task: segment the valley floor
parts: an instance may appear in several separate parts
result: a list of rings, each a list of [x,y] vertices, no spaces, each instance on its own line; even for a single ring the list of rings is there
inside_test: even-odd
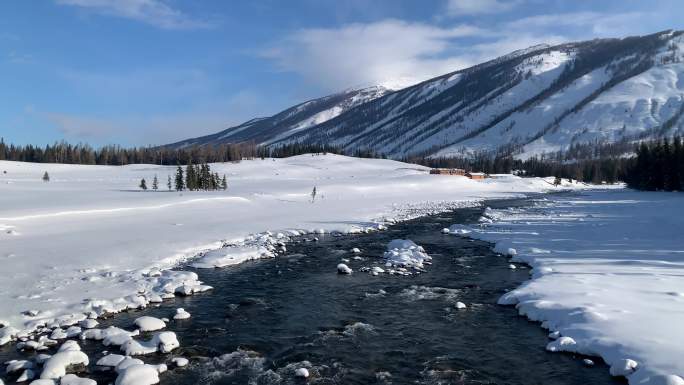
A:
[[[234,243],[241,245],[230,252],[214,251],[195,263],[203,267],[225,266],[247,259],[272,256],[273,248],[280,235],[294,235],[300,232],[354,232],[377,228],[392,221],[443,210],[451,204],[471,204],[477,201],[556,189],[548,181],[507,176],[483,181],[473,181],[466,178],[428,175],[424,167],[387,160],[360,159],[334,155],[305,155],[284,159],[269,159],[210,165],[213,171],[228,175],[228,191],[200,192],[171,192],[166,187],[167,178],[175,173],[175,166],[135,165],[119,167],[28,163],[0,161],[0,280],[4,289],[0,292],[0,323],[11,327],[0,328],[0,344],[8,342],[12,337],[48,324],[68,325],[79,321],[85,313],[104,314],[139,306],[178,288],[187,291],[206,289],[192,276],[159,272],[206,251]],[[159,191],[140,191],[137,187],[141,178],[146,178],[149,187],[155,174],[161,183]],[[52,179],[48,182],[40,180],[46,170]],[[311,203],[311,192],[315,185],[317,192],[315,202]],[[578,184],[569,188],[587,188]]]
[[[65,327],[84,319],[146,305],[170,296],[206,290],[195,274],[172,269],[188,259],[195,267],[214,268],[240,263],[244,260],[275,257],[290,235],[333,232],[350,233],[381,230],[384,226],[402,220],[494,199],[574,189],[576,193],[540,196],[531,207],[486,210],[479,227],[455,226],[450,231],[496,243],[496,250],[532,266],[533,279],[504,295],[499,303],[518,306],[519,312],[552,331],[548,351],[564,351],[602,357],[611,367],[611,374],[627,377],[631,384],[684,384],[684,367],[680,359],[684,342],[680,325],[684,324],[684,242],[680,236],[684,223],[684,194],[636,192],[620,188],[600,189],[565,181],[561,187],[553,187],[552,179],[520,178],[506,174],[479,182],[458,176],[429,175],[425,167],[388,160],[355,158],[333,155],[304,155],[285,159],[266,159],[211,165],[213,171],[228,175],[228,191],[178,192],[166,189],[166,178],[175,174],[176,167],[141,165],[117,167],[0,162],[0,324],[0,345],[43,327]],[[159,191],[141,191],[137,187],[141,178],[151,181],[156,174],[160,181]],[[46,170],[52,178],[48,183],[40,179]],[[314,202],[310,194],[315,185],[317,193]]]

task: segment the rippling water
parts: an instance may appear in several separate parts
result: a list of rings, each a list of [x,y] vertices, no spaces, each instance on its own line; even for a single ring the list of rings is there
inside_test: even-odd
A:
[[[316,242],[302,240],[288,247],[288,255],[271,260],[251,262],[233,268],[198,271],[202,280],[215,287],[214,291],[198,296],[175,299],[156,308],[119,315],[102,323],[131,328],[134,319],[143,314],[169,318],[177,307],[183,307],[193,315],[189,320],[169,323],[169,328],[178,334],[182,347],[172,355],[191,358],[191,366],[162,374],[162,384],[294,384],[306,382],[294,377],[294,370],[306,366],[312,375],[307,382],[318,384],[614,384],[619,382],[608,377],[606,366],[585,367],[578,356],[545,353],[546,333],[538,325],[518,316],[515,309],[496,305],[496,301],[501,294],[528,278],[528,269],[510,270],[506,259],[491,252],[488,244],[451,235],[440,235],[441,229],[455,223],[475,222],[482,209],[462,209],[455,212],[399,224],[384,232],[344,237],[327,236]],[[388,242],[396,238],[408,238],[423,246],[434,260],[425,273],[409,277],[382,275],[375,277],[357,270],[378,261]],[[342,258],[350,258],[349,266],[356,271],[350,276],[336,275],[336,266]],[[95,362],[102,354],[102,344],[86,341],[84,348]],[[112,382],[114,377],[91,369],[89,376],[101,383]],[[143,358],[147,363],[165,362],[170,356],[155,355]],[[16,355],[6,346],[0,354],[0,360]],[[348,251],[353,247],[362,249],[359,261]],[[457,301],[464,302],[469,308],[458,310],[454,307]],[[508,206],[516,202],[499,202]]]

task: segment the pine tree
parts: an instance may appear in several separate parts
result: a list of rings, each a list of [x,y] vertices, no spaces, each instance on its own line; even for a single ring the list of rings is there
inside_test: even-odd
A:
[[[141,179],[139,187],[143,190],[147,190],[147,187],[145,179],[143,179],[145,178]]]
[[[221,182],[221,187],[224,191],[227,190],[227,181],[226,176],[224,173]]]
[[[172,180],[170,175],[168,175],[167,178],[167,186],[169,191],[171,191],[173,186],[172,184]]]
[[[49,175],[47,171],[45,171],[43,175],[42,180],[45,182],[49,182],[50,180],[50,179]]]
[[[212,190],[218,190],[220,186],[221,181],[218,173],[214,173],[212,176]]]
[[[193,191],[197,189],[197,183],[195,169],[194,167],[191,159],[189,159],[186,168],[186,174],[185,178],[186,182],[185,183],[188,190]]]
[[[152,186],[153,190],[158,190],[158,179],[156,173],[155,176],[154,175]]]
[[[178,168],[177,169],[175,181],[175,188],[177,191],[181,191],[185,188],[184,184],[184,180],[183,171],[180,165],[176,167]]]
[[[314,203],[317,192],[316,187],[314,186],[312,191],[311,194],[312,199],[311,202]]]

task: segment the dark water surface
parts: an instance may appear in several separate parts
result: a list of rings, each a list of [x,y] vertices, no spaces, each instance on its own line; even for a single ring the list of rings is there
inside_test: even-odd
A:
[[[619,384],[610,377],[606,366],[585,367],[578,356],[548,353],[543,349],[548,341],[545,330],[517,315],[515,308],[496,305],[498,296],[529,278],[529,269],[510,270],[506,259],[493,253],[489,244],[456,236],[439,234],[441,229],[455,223],[475,222],[482,209],[472,208],[398,224],[383,232],[343,237],[324,236],[319,242],[302,241],[288,246],[288,254],[272,260],[250,262],[232,268],[197,271],[203,281],[215,288],[213,292],[169,301],[158,307],[119,315],[101,324],[132,328],[134,319],[142,315],[171,318],[176,307],[184,307],[193,317],[185,321],[170,321],[168,329],[177,332],[182,347],[171,355],[191,358],[190,367],[172,370],[162,375],[162,384],[295,384],[308,382],[294,377],[295,368],[308,367],[311,374],[308,383],[320,384]],[[434,258],[426,273],[407,277],[383,274],[376,277],[358,270],[364,266],[382,265],[381,256],[389,241],[397,238],[410,239],[422,246]],[[104,348],[99,342],[82,342],[83,346],[95,363]],[[351,276],[336,275],[336,266],[342,258],[350,258],[349,266],[355,271]],[[102,384],[113,383],[114,376],[95,372],[84,375]],[[148,363],[167,362],[171,356],[153,355],[142,358]],[[10,346],[0,350],[0,360],[17,355]],[[353,260],[352,247],[361,248],[363,260]],[[464,301],[468,309],[456,310],[456,301]],[[504,201],[489,205],[510,205],[522,202]]]

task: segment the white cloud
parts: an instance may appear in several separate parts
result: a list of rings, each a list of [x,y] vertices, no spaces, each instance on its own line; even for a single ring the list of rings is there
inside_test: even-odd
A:
[[[607,14],[595,12],[575,12],[559,14],[542,14],[502,22],[483,28],[463,24],[452,27],[402,21],[392,19],[363,24],[357,23],[334,28],[301,29],[274,43],[271,49],[261,52],[262,57],[273,60],[280,70],[299,74],[303,79],[320,87],[328,93],[347,88],[378,84],[396,89],[489,60],[516,50],[543,43],[553,45],[571,41],[578,41],[599,37],[614,37],[647,32],[647,26],[642,26],[637,22],[646,14],[633,12]],[[518,1],[509,2],[484,0],[476,4],[489,4],[489,12],[517,5]],[[466,1],[458,1],[461,10],[485,12]]]
[[[332,90],[360,85],[381,84],[392,87],[408,85],[440,73],[445,73],[469,64],[456,57],[443,57],[455,39],[478,34],[480,30],[470,26],[459,26],[451,28],[444,28],[418,23],[412,23],[396,20],[385,20],[367,24],[350,24],[340,28],[322,29],[302,29],[276,43],[274,47],[261,53],[263,57],[274,60],[282,70],[299,73],[308,81]]]
[[[447,13],[451,16],[456,16],[500,13],[509,11],[519,4],[519,0],[448,0],[447,5]]]
[[[80,7],[86,9],[105,15],[120,17],[143,22],[164,29],[183,29],[204,28],[211,27],[211,23],[204,21],[194,19],[180,11],[171,7],[161,0],[56,0],[57,4]]]

